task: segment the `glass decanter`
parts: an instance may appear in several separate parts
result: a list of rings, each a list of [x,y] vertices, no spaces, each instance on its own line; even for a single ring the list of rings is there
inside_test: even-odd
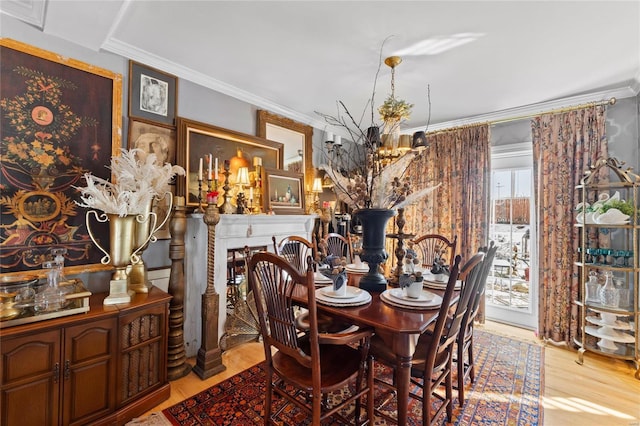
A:
[[[47,286],[42,290],[36,294],[34,302],[34,309],[37,313],[46,312],[51,312],[59,310],[63,308],[65,301],[65,297],[58,287],[60,270],[53,262],[43,262],[43,268],[48,269],[47,274]]]
[[[586,289],[586,302],[600,302],[600,297],[599,290],[600,286],[598,280],[598,275],[596,271],[590,271],[589,274],[588,280],[585,285]]]
[[[607,271],[603,273],[605,277],[605,282],[600,291],[600,302],[603,306],[610,307],[618,307],[619,301],[619,293],[617,288],[615,287],[613,279],[613,271]]]

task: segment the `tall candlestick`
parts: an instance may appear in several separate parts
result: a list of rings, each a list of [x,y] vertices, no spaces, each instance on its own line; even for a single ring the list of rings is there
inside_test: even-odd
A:
[[[218,159],[216,156],[215,160],[214,177],[215,180],[217,181],[219,178],[218,171],[219,167],[218,163]]]
[[[203,180],[203,160],[201,157],[199,160],[199,172],[198,176],[199,176],[198,180],[201,181]]]
[[[210,181],[213,177],[212,172],[213,163],[213,159],[212,154],[209,154],[208,160],[208,178]]]
[[[249,200],[253,200],[253,187],[250,187],[249,190]]]

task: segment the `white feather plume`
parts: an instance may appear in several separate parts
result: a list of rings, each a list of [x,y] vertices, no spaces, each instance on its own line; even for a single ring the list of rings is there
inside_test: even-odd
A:
[[[184,169],[180,166],[168,164],[160,165],[156,164],[157,159],[155,154],[148,154],[144,161],[138,160],[136,154],[143,151],[139,149],[126,150],[121,148],[121,155],[111,157],[111,168],[114,178],[114,183],[88,173],[83,176],[87,184],[85,188],[75,187],[81,194],[81,202],[76,202],[79,206],[103,211],[108,214],[116,214],[120,216],[125,216],[131,214],[142,214],[153,198],[163,196],[169,189],[169,183],[176,174],[185,175]]]

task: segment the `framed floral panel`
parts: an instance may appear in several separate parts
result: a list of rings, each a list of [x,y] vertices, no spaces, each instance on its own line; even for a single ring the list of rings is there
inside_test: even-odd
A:
[[[110,179],[109,165],[112,156],[120,152],[122,75],[10,39],[0,39],[0,150],[2,157],[0,164],[0,274],[20,274],[26,272],[43,276],[42,262],[50,258],[52,248],[62,248],[67,250],[65,265],[68,274],[105,270],[111,267],[100,264],[102,253],[91,240],[86,225],[86,210],[75,204],[80,198],[76,187],[84,185],[84,174],[89,173],[104,179]],[[94,236],[104,249],[109,250],[109,232],[107,223],[91,227]]]
[[[200,186],[202,200],[206,199],[206,192],[208,188],[208,158],[214,159],[212,166],[212,186],[215,186],[215,159],[218,164],[218,178],[219,204],[223,202],[225,179],[229,181],[229,194],[233,197],[232,204],[235,204],[235,197],[239,188],[235,185],[237,169],[241,166],[248,167],[251,181],[251,188],[261,184],[261,180],[255,177],[262,177],[262,168],[281,168],[283,163],[283,144],[258,137],[178,117],[177,122],[178,141],[177,158],[177,164],[183,167],[186,172],[186,177],[179,176],[177,182],[177,195],[185,196],[186,206],[197,207],[198,202],[200,159],[203,163],[203,180]],[[229,175],[225,176],[224,169],[225,161],[229,166]],[[250,189],[244,188],[245,192]]]
[[[130,60],[129,65],[129,116],[170,126],[174,126],[177,112],[177,101],[178,79],[174,76],[136,62]]]
[[[303,185],[304,175],[301,173],[265,168],[265,183],[264,187],[265,197],[264,196],[265,204],[264,205],[265,211],[272,211],[276,214],[304,214],[304,198]]]

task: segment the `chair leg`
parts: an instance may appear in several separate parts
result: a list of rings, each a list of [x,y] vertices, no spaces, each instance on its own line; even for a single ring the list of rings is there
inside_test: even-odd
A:
[[[267,378],[267,389],[265,397],[264,413],[264,420],[265,420],[264,424],[267,425],[271,424],[271,408],[272,404],[273,382],[273,373],[270,368],[268,368],[267,375],[266,380]]]
[[[464,402],[464,393],[465,371],[464,346],[464,342],[459,342],[457,345],[457,358],[456,362],[457,368],[457,388],[458,392],[459,406],[462,407]]]
[[[422,407],[423,425],[431,425],[431,400],[433,391],[431,377],[426,375],[423,379],[423,399],[422,397],[423,406]]]
[[[446,407],[447,422],[451,423],[453,416],[453,393],[452,388],[453,390],[452,375],[452,361],[449,357],[448,366],[448,370],[447,375],[445,379],[445,383]]]
[[[468,351],[469,376],[472,383],[474,383],[475,377],[475,369],[473,353],[473,334],[472,334],[469,342]]]
[[[368,366],[367,368],[368,372],[367,379],[367,383],[369,390],[367,397],[367,413],[368,425],[372,425],[374,420],[374,382],[373,357],[369,356],[368,359]]]

